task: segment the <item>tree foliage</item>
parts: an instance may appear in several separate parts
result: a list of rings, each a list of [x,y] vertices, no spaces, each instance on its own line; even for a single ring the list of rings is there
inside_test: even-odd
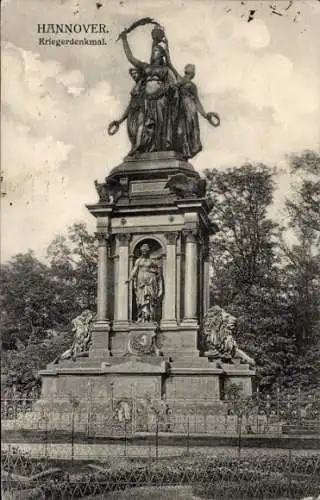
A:
[[[37,382],[37,372],[70,346],[72,339],[70,321],[84,309],[95,310],[97,269],[96,246],[94,237],[90,235],[84,225],[78,223],[68,228],[67,236],[62,235],[55,238],[48,248],[48,262],[40,262],[31,251],[14,256],[6,263],[2,265],[0,283],[1,329],[3,352],[3,370],[8,384],[29,385]]]
[[[6,264],[2,266],[0,283],[1,289],[1,325],[2,341],[4,349],[26,346],[35,339],[40,339],[44,337],[46,329],[58,327],[67,324],[63,315],[65,306],[61,302],[61,284],[52,277],[51,269],[45,264],[36,259],[31,251],[25,254],[16,255]]]
[[[206,175],[209,182],[208,195],[211,199],[213,205],[212,216],[214,220],[219,226],[220,230],[212,244],[212,254],[217,254],[212,261],[213,266],[219,265],[229,269],[232,276],[233,293],[237,293],[239,287],[250,287],[258,283],[266,284],[271,277],[270,273],[274,257],[273,249],[274,245],[273,237],[277,226],[266,215],[268,207],[272,201],[273,184],[272,175],[268,168],[261,164],[257,165],[246,164],[239,168],[234,168],[224,172],[220,172],[216,170],[207,171]]]
[[[307,150],[300,155],[292,154],[289,158],[292,173],[301,177],[297,182],[296,186],[294,199],[287,200],[287,206],[290,218],[290,225],[305,231],[309,230],[320,232],[320,152]]]
[[[292,193],[286,203],[287,215],[287,226],[281,229],[268,215],[273,199],[275,173],[262,164],[252,165],[248,164],[222,172],[215,170],[206,172],[208,183],[208,196],[213,203],[212,218],[220,227],[220,231],[211,242],[212,280],[212,300],[238,317],[238,341],[256,360],[258,377],[261,387],[271,389],[275,382],[285,388],[298,385],[310,388],[319,387],[320,359],[319,309],[320,293],[319,225],[320,215],[319,203],[320,195],[320,153],[313,151],[306,151],[298,155],[290,155],[289,159],[292,176]]]
[[[7,350],[3,352],[2,361],[2,373],[5,374],[5,384],[8,388],[14,386],[19,390],[28,391],[36,386],[40,386],[41,382],[39,375],[39,370],[45,368],[47,364],[51,362],[63,352],[70,347],[73,338],[73,334],[70,328],[63,331],[47,330],[45,338],[32,341],[24,348],[16,350]]]
[[[272,171],[263,164],[246,164],[238,168],[233,168],[223,172],[215,170],[206,172],[208,183],[208,195],[213,203],[212,218],[221,229],[211,243],[211,260],[213,269],[212,284],[212,300],[228,310],[238,318],[238,342],[256,359],[258,376],[262,386],[269,387],[275,382],[286,383],[289,376],[289,369],[295,359],[295,344],[290,332],[291,320],[289,303],[283,291],[279,277],[279,260],[277,243],[279,233],[277,224],[268,217],[268,210],[273,198],[274,183]]]
[[[291,305],[293,327],[298,353],[295,370],[296,378],[303,383],[316,387],[319,383],[320,363],[320,319],[319,315],[320,297],[320,199],[320,153],[313,151],[306,151],[299,155],[290,155],[291,172],[294,179],[293,195],[287,200],[288,220],[288,225],[293,234],[293,244],[281,243],[284,257],[283,279]]]
[[[84,224],[80,223],[76,223],[67,229],[67,236],[61,235],[57,236],[49,246],[47,252],[47,256],[54,278],[64,284],[64,287],[67,298],[79,307],[83,309],[94,309],[96,302],[97,262],[97,251],[96,242],[94,236],[89,234]]]

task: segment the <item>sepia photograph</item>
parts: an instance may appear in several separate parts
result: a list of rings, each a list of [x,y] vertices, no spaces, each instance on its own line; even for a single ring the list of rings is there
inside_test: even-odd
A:
[[[0,228],[1,240],[0,304],[1,352],[1,497],[5,500],[294,500],[320,500],[320,0],[16,0],[2,0]]]

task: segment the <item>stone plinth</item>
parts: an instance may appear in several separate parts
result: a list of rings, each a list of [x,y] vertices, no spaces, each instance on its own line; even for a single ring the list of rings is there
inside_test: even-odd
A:
[[[161,325],[159,337],[160,341],[160,349],[164,356],[173,360],[196,358],[198,358],[199,354],[196,349],[197,344],[198,326],[196,322],[189,324],[187,329],[186,325],[175,325],[173,328],[164,324]]]
[[[91,361],[84,362],[80,365],[76,362],[65,362],[57,366],[52,366],[40,372],[43,381],[42,388],[42,399],[69,399],[71,395],[79,399],[88,397],[88,390],[93,398],[108,401],[111,396],[115,398],[132,397],[140,398],[152,395],[161,399],[163,388],[163,379],[168,370],[167,363],[161,358],[154,356],[144,356],[140,359],[132,355],[127,357],[113,357],[99,363]]]
[[[223,379],[224,389],[226,390],[230,385],[235,384],[239,386],[241,390],[242,395],[245,397],[252,395],[252,379],[254,374],[255,374],[254,370],[250,369],[249,365],[243,364],[233,365],[235,364],[223,364],[223,369],[224,375]]]
[[[109,357],[110,353],[109,348],[109,343],[110,323],[104,319],[100,321],[96,321],[93,326],[92,331],[92,344],[91,348],[89,352],[89,357],[93,359],[99,359]]]

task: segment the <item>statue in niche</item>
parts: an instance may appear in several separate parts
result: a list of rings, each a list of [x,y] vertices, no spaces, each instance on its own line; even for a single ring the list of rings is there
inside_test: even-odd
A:
[[[150,257],[150,249],[149,245],[145,243],[140,247],[140,257],[136,260],[129,279],[126,283],[133,282],[133,286],[137,308],[137,322],[157,322],[157,311],[162,300],[163,296],[163,279],[158,260]]]
[[[107,131],[112,135],[117,132],[121,123],[127,119],[127,128],[131,146],[130,156],[136,153],[163,151],[175,151],[181,154],[186,158],[192,158],[202,149],[198,116],[199,113],[214,126],[218,126],[220,122],[219,116],[215,113],[206,113],[198,97],[197,87],[193,81],[195,74],[195,66],[190,64],[185,67],[184,76],[180,76],[172,64],[169,52],[169,47],[164,30],[160,25],[150,18],[144,18],[132,24],[130,28],[123,31],[119,36],[122,41],[125,55],[134,68],[129,71],[136,83],[131,92],[131,99],[127,108],[119,120],[111,122]],[[135,58],[131,50],[127,37],[128,33],[137,27],[151,22],[154,26],[151,34],[152,38],[152,46],[150,62],[146,63]]]
[[[234,359],[238,359],[243,363],[247,363],[253,367],[255,364],[254,360],[245,353],[245,352],[238,348],[237,343],[234,337],[234,333],[236,329],[236,318],[218,306],[213,306],[207,312],[204,319],[202,332],[204,347],[207,356],[213,358],[220,359],[224,362],[233,362]]]
[[[89,350],[91,345],[92,335],[92,324],[96,316],[89,310],[85,310],[72,320],[72,330],[74,333],[74,340],[71,347],[61,354],[54,362],[55,364],[62,360],[71,359],[75,360],[80,357],[84,357],[88,356]]]

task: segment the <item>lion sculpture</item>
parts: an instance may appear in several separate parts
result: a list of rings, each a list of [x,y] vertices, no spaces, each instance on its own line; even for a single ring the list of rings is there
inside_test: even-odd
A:
[[[85,310],[72,320],[72,330],[74,333],[74,340],[72,346],[60,355],[53,363],[57,363],[61,360],[72,359],[74,360],[78,357],[82,357],[87,356],[91,345],[92,329],[92,324],[96,316],[89,310]]]
[[[244,363],[254,366],[255,364],[254,360],[238,347],[236,341],[233,336],[237,325],[237,321],[235,317],[225,311],[225,310],[218,306],[214,306],[209,309],[204,318],[203,325],[203,335],[204,349],[208,356],[221,359],[223,361],[230,362],[234,359],[239,359]]]

